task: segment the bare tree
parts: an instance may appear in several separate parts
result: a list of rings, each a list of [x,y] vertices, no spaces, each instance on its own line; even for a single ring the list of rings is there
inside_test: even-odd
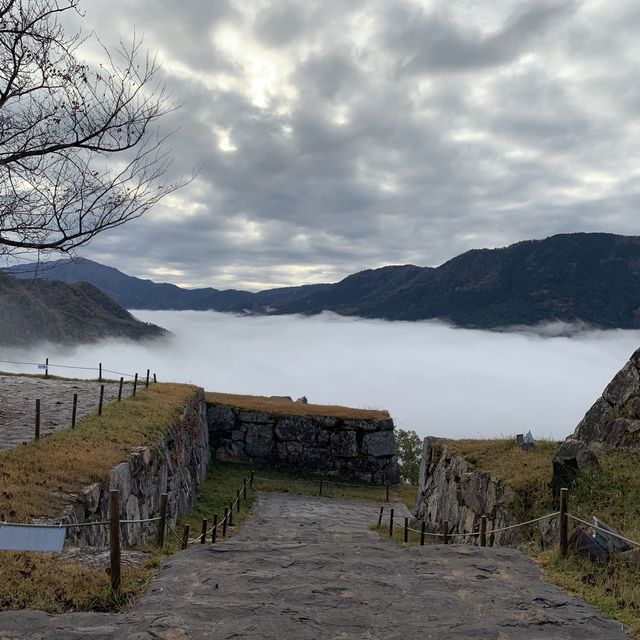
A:
[[[81,59],[79,50],[85,41],[78,33],[67,35],[61,23],[63,13],[71,11],[79,13],[78,0],[0,0],[0,256],[14,255],[22,250],[44,252],[70,252],[102,232],[140,216],[163,197],[182,185],[164,182],[169,160],[155,122],[172,109],[164,87],[157,82],[157,60],[142,50],[134,35],[132,43],[110,52],[100,45],[104,60],[102,64],[90,66]]]

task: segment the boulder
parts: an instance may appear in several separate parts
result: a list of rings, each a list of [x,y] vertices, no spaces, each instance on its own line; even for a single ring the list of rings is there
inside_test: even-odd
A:
[[[312,421],[308,418],[296,416],[288,416],[280,419],[277,423],[275,429],[276,438],[281,441],[316,442],[318,429]]]
[[[628,401],[633,395],[637,395],[640,390],[640,375],[636,366],[629,361],[614,377],[605,389],[603,393],[603,398],[609,403],[613,405],[622,405]]]
[[[395,443],[393,431],[382,431],[365,435],[363,439],[363,443],[362,447],[365,454],[375,457],[383,457],[395,455]]]
[[[307,404],[308,402],[306,395],[296,399],[295,402],[298,403]]]

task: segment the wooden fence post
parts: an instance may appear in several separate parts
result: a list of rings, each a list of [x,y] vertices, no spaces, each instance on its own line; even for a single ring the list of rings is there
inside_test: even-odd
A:
[[[121,401],[122,399],[122,395],[124,378],[122,377],[120,377],[119,388],[118,397],[118,401]]]
[[[213,514],[213,527],[212,532],[211,543],[215,545],[217,537],[218,517],[218,513],[217,512]]]
[[[114,593],[118,593],[121,583],[121,559],[120,536],[120,521],[119,498],[120,494],[119,490],[111,490],[109,506],[110,520],[109,538],[110,546],[111,587]]]
[[[319,492],[319,496],[322,496],[323,492],[323,477],[321,477],[320,480]]]
[[[222,534],[223,538],[226,537],[228,520],[228,508],[226,505],[224,509],[224,514],[223,525]]]
[[[568,518],[567,514],[568,512],[569,490],[566,488],[560,488],[560,553],[561,557],[566,557],[568,550]]]
[[[380,511],[378,521],[378,527],[380,527],[382,522],[384,507],[380,507]]]
[[[164,545],[164,541],[167,515],[168,493],[161,494],[160,507],[158,526],[157,537],[157,546],[162,549]]]
[[[99,381],[102,381],[102,363],[99,363]]]
[[[243,499],[247,500],[247,479],[245,476],[243,479]]]
[[[229,517],[229,526],[233,526],[233,505],[232,501],[229,501],[229,509],[228,513]]]
[[[487,539],[486,540],[487,522],[487,516],[483,515],[480,521],[480,547],[486,547],[486,543]]]
[[[386,502],[389,502],[389,483],[387,483],[386,486]]]
[[[390,511],[389,528],[389,536],[392,537],[393,535],[394,514],[394,510],[392,507]]]
[[[236,492],[236,496],[237,512],[239,515],[240,511],[240,505],[241,501],[240,497],[241,493],[240,489],[237,489]]]
[[[153,379],[154,383],[157,383],[157,377],[155,371],[153,374]]]
[[[255,471],[251,470],[250,475],[250,487],[253,491],[254,479],[254,472]]]
[[[76,424],[77,412],[78,394],[74,392],[73,397],[72,414],[71,427],[74,428]]]
[[[421,528],[420,545],[424,547],[425,542],[426,524],[427,523],[423,520],[421,524]]]
[[[409,518],[405,516],[404,521],[404,542],[407,543],[408,541],[408,526]]]
[[[102,414],[104,400],[104,396],[105,386],[103,383],[100,388],[100,397],[99,402],[98,415],[101,416]]]
[[[134,379],[134,383],[132,396],[136,396],[138,377],[138,373],[135,373]]]
[[[150,371],[148,368],[146,374],[146,379],[145,388],[147,388],[149,387],[150,375]]]
[[[201,544],[205,544],[206,539],[206,535],[208,523],[207,519],[206,518],[202,520],[202,525],[200,541]]]
[[[41,410],[41,403],[40,399],[36,399],[35,420],[35,441],[39,441],[40,437],[40,432]]]
[[[48,378],[49,373],[48,369],[49,365],[49,360],[48,356],[45,360],[45,378]]]
[[[444,544],[449,544],[449,524],[447,520],[445,520],[443,524],[443,526]]]
[[[184,528],[183,535],[182,546],[182,550],[183,550],[187,549],[188,543],[189,538],[190,526],[188,523]]]

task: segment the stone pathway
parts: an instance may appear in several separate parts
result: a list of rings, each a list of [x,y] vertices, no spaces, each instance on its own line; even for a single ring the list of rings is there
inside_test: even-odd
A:
[[[0,614],[0,638],[65,640],[118,638],[132,640],[205,638],[228,639],[372,639],[389,640],[436,639],[529,640],[578,639],[621,640],[626,638],[620,624],[605,620],[598,611],[539,579],[539,570],[518,550],[436,545],[404,549],[368,530],[379,509],[374,503],[288,496],[284,494],[261,494],[253,517],[233,539],[217,545],[198,545],[168,559],[147,595],[126,614],[70,614],[54,616],[38,612],[8,612]],[[402,518],[403,507],[394,505]]]
[[[77,421],[98,409],[101,383],[93,381],[44,379],[32,377],[0,375],[0,451],[15,448],[33,440],[35,431],[35,399],[41,399],[41,438],[59,429],[68,428],[71,424],[73,397],[74,393],[78,393]],[[105,383],[105,404],[117,400],[119,383]],[[123,397],[130,395],[132,391],[132,384],[124,384]]]

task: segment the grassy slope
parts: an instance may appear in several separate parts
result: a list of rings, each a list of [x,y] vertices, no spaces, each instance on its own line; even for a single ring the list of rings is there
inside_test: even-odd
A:
[[[290,415],[301,416],[326,416],[353,419],[375,419],[384,420],[390,417],[387,411],[351,408],[347,407],[327,405],[320,405],[300,403],[269,397],[210,392],[205,394],[206,402],[212,404],[221,404],[249,411],[260,411],[270,413],[277,416],[286,416]]]

